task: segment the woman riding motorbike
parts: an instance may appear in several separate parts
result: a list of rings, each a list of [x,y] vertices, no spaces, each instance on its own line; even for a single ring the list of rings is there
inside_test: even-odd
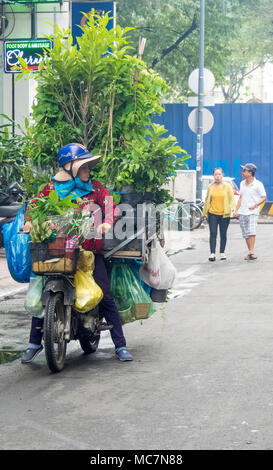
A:
[[[70,195],[72,200],[78,197],[84,201],[84,204],[80,204],[80,208],[88,206],[91,211],[93,206],[99,206],[104,217],[104,221],[96,226],[96,218],[95,221],[95,227],[98,235],[108,232],[111,228],[115,219],[113,210],[117,207],[107,191],[99,181],[91,181],[90,176],[90,168],[94,167],[101,157],[90,154],[83,145],[76,143],[70,143],[61,148],[58,154],[58,163],[61,169],[53,178],[39,193],[36,199],[32,200],[30,204],[33,206],[38,198],[47,196],[51,191],[55,190],[61,199]],[[134,359],[126,347],[126,341],[123,332],[119,313],[110,290],[110,282],[107,273],[103,255],[99,254],[102,247],[102,238],[87,240],[82,244],[82,248],[95,252],[95,266],[93,274],[95,282],[100,286],[103,292],[103,298],[99,305],[100,312],[105,319],[108,325],[112,325],[110,332],[115,348],[116,357],[122,361],[130,361]],[[30,363],[42,350],[42,336],[43,318],[32,317],[32,321],[29,342],[28,346],[21,359],[21,363]],[[31,229],[31,223],[26,212],[25,224],[23,229],[26,233]]]

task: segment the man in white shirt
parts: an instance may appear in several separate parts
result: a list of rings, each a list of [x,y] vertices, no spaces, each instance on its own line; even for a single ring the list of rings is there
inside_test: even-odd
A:
[[[253,260],[258,258],[254,253],[254,248],[256,236],[256,227],[259,214],[259,207],[266,199],[266,192],[263,183],[257,180],[254,176],[257,168],[253,163],[248,163],[241,167],[243,170],[242,175],[244,179],[240,185],[240,195],[234,215],[235,218],[239,215],[240,224],[242,232],[243,238],[245,238],[249,252],[245,259],[246,260]]]

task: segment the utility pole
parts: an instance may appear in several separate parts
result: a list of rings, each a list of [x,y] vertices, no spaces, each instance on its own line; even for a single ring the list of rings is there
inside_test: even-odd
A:
[[[196,161],[196,199],[202,199],[202,186],[203,164],[203,119],[204,97],[204,43],[205,21],[205,0],[200,0],[200,34],[199,57],[199,72],[198,95],[198,104],[197,127],[197,138]]]

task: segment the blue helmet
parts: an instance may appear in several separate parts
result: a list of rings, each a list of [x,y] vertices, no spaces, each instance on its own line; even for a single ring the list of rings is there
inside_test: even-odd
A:
[[[62,167],[67,163],[82,159],[89,159],[93,157],[83,145],[78,143],[71,143],[64,146],[59,150],[58,155],[58,163],[60,167]]]

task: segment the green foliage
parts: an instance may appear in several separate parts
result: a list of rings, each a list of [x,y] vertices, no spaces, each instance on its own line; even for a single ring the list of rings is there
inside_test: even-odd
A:
[[[1,192],[4,196],[7,187],[11,182],[18,182],[23,186],[25,199],[27,200],[37,195],[42,186],[48,181],[48,175],[53,174],[51,168],[44,170],[39,166],[39,160],[35,157],[39,152],[37,144],[33,140],[28,120],[25,118],[25,129],[15,123],[7,116],[1,115],[7,122],[0,127],[0,180]],[[13,134],[12,129],[13,124],[16,132]]]
[[[32,224],[36,222],[36,221],[41,224],[45,222],[48,218],[50,216],[65,215],[69,209],[74,209],[78,208],[78,204],[72,202],[71,200],[72,196],[68,196],[63,199],[60,199],[56,191],[51,191],[47,197],[39,198],[32,204],[29,205],[27,213],[29,217]],[[76,201],[81,201],[78,197]]]
[[[32,226],[30,230],[30,235],[32,242],[37,243],[41,243],[51,236],[52,232],[52,230],[50,227],[50,222],[48,221],[42,222],[38,221],[40,220],[34,219],[32,223]]]
[[[192,93],[188,86],[188,77],[193,70],[198,67],[199,45],[200,0],[137,0],[120,0],[117,4],[117,16],[122,26],[126,24],[135,28],[132,34],[134,52],[137,53],[138,49],[139,36],[144,36],[147,40],[143,56],[144,61],[162,76],[170,86],[167,97],[168,101],[183,101]],[[205,23],[205,59],[206,67],[213,71],[217,85],[223,81],[227,59],[231,52],[229,45],[230,38],[236,36],[238,25],[238,17],[227,14],[226,7],[229,2],[225,0],[206,0]],[[232,1],[232,8],[238,4],[237,0]]]
[[[120,153],[110,154],[105,166],[105,174],[97,177],[106,177],[105,184],[109,187],[114,181],[113,189],[121,189],[123,185],[131,185],[134,191],[143,193],[148,192],[153,192],[156,198],[156,202],[161,203],[169,201],[169,193],[165,190],[161,189],[169,177],[175,177],[175,170],[185,167],[185,161],[190,156],[178,145],[175,137],[171,135],[164,137],[163,136],[167,131],[163,125],[152,124],[149,128],[145,129],[147,138],[141,139],[135,138],[129,141],[127,141]],[[179,158],[175,155],[181,155]]]
[[[69,30],[61,30],[56,26],[55,34],[49,37],[55,44],[50,52],[50,66],[45,68],[41,66],[35,76],[38,81],[37,102],[33,109],[35,124],[31,129],[33,141],[37,143],[32,160],[42,168],[56,169],[56,156],[60,147],[72,141],[83,143],[92,153],[103,155],[92,175],[99,179],[111,192],[120,189],[123,185],[132,184],[135,191],[153,191],[165,200],[166,195],[160,188],[173,173],[176,166],[185,166],[185,157],[176,159],[176,155],[187,153],[178,146],[174,137],[162,137],[166,129],[152,125],[151,120],[155,114],[161,114],[163,110],[161,102],[168,88],[166,82],[155,72],[147,67],[145,63],[137,57],[129,55],[130,46],[128,34],[131,29],[118,27],[107,30],[108,15],[101,17],[92,12],[82,29],[82,36],[77,38],[79,48],[72,44],[72,37]],[[26,69],[20,75],[32,76]]]
[[[255,2],[252,0],[246,1],[242,1],[237,10],[237,14],[240,21],[240,28],[230,44],[231,54],[227,62],[225,71],[226,79],[221,86],[226,102],[235,102],[243,98],[241,90],[243,85],[246,83],[246,78],[256,69],[271,61],[273,57],[273,38],[272,7],[272,0],[259,0]]]
[[[200,0],[124,0],[119,0],[117,4],[117,16],[121,25],[128,25],[135,28],[132,34],[134,52],[137,53],[139,36],[144,36],[147,40],[143,56],[144,60],[166,80],[171,85],[168,94],[168,101],[176,102],[183,101],[192,93],[188,86],[188,77],[193,70],[198,67],[199,45]],[[273,43],[272,8],[272,0],[205,0],[205,66],[213,72],[216,80],[216,86],[221,86],[227,101],[236,101],[240,93],[240,87],[251,70],[268,60],[272,60]]]
[[[0,184],[1,188],[8,186],[10,183],[15,182],[21,183],[23,178],[22,175],[24,166],[26,165],[27,156],[25,146],[26,141],[26,137],[18,135],[13,135],[11,131],[12,124],[12,120],[5,115],[1,115],[8,121],[8,123],[0,126]]]

